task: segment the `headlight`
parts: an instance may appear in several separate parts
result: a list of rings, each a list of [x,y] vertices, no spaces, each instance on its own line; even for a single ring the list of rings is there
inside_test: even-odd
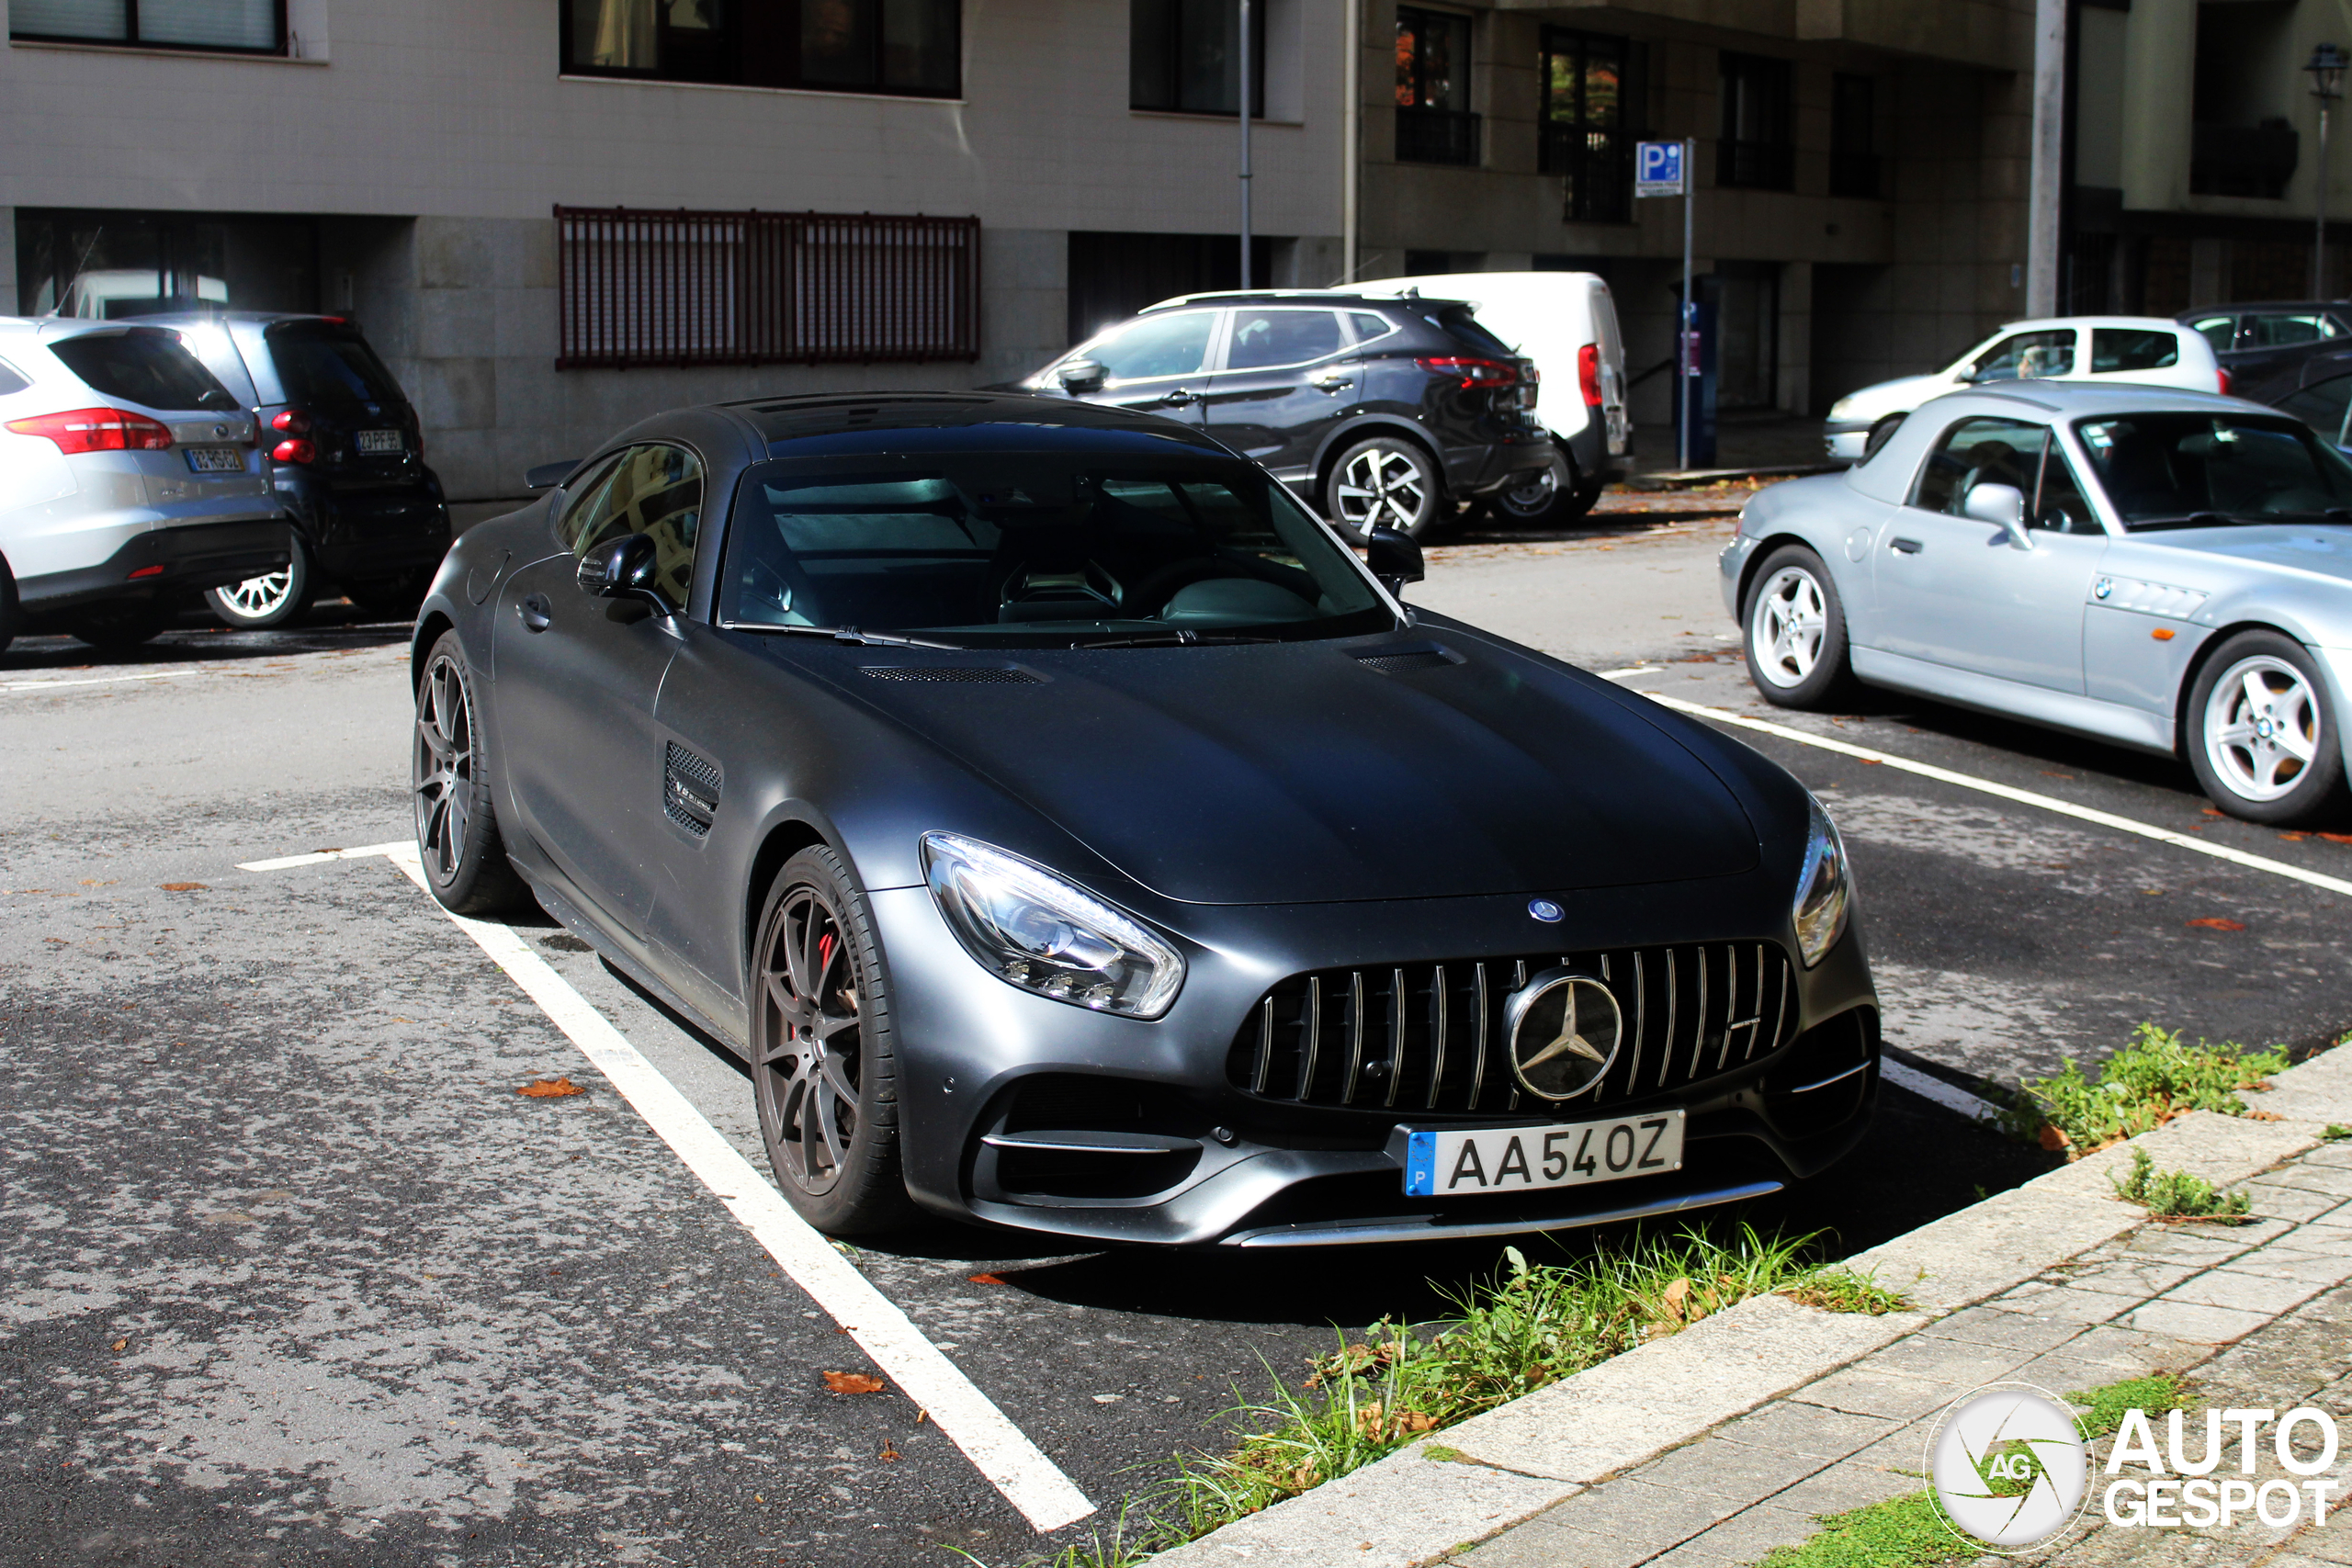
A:
[[[927,882],[948,925],[973,958],[1000,979],[1024,990],[1079,1006],[1147,1020],[1166,1012],[1184,979],[1184,961],[1163,936],[1024,859],[958,835],[933,831],[922,840]]]
[[[1817,964],[1845,931],[1851,905],[1851,880],[1840,835],[1823,807],[1808,794],[1810,818],[1806,851],[1792,913],[1803,964],[1809,968]]]
[[[1844,421],[1852,417],[1852,408],[1853,399],[1849,396],[1834,401],[1826,418],[1835,421]]]

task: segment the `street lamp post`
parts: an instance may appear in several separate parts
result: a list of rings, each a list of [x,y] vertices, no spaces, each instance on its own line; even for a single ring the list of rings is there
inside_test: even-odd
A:
[[[1252,239],[1251,185],[1252,176],[1250,139],[1251,124],[1251,0],[1238,0],[1239,127],[1239,283],[1243,291],[1253,288],[1251,259]]]
[[[2352,62],[2342,49],[2331,41],[2318,44],[2303,70],[2312,76],[2312,95],[2318,100],[2319,117],[2318,155],[2316,170],[2315,231],[2312,261],[2311,299],[2324,299],[2328,164],[2327,159],[2331,103],[2341,96],[2341,85],[2347,64]]]

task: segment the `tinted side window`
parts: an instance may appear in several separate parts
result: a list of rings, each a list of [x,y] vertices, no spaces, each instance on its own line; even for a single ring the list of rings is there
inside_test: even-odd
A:
[[[1475,352],[1510,357],[1515,351],[1476,320],[1472,310],[1466,307],[1454,307],[1431,316],[1431,320],[1457,340],[1469,345]]]
[[[0,361],[0,396],[6,396],[21,390],[30,385],[30,381],[5,361]]]
[[[1306,310],[1241,310],[1235,312],[1233,333],[1227,356],[1227,367],[1236,369],[1300,365],[1337,353],[1342,345],[1338,318],[1332,311]]]
[[[2094,373],[2139,371],[2166,367],[2178,364],[2178,341],[2173,333],[2162,330],[2115,328],[2097,328],[2092,333],[2092,369]]]
[[[2352,414],[2352,375],[2344,375],[2306,387],[2279,400],[2276,407],[2308,424],[2322,436],[2338,446],[2345,446],[2347,414]]]
[[[1115,333],[1097,344],[1087,355],[1104,367],[1107,379],[1114,381],[1190,374],[1199,370],[1204,361],[1216,312],[1203,310],[1145,318]]]
[[[2205,336],[2217,354],[2230,352],[2233,348],[2236,327],[2236,318],[2228,314],[2201,318],[2192,323],[2192,329]]]
[[[2246,319],[2246,342],[2240,346],[2250,348],[2265,348],[2289,346],[2340,337],[2345,334],[2331,318],[2321,314],[2255,314]]]
[[[1935,446],[1920,477],[1913,504],[1924,510],[1960,515],[1967,492],[1981,483],[2010,485],[2030,498],[2046,427],[2025,422],[1995,418],[1976,418],[1957,423]]]
[[[2075,334],[2070,328],[2018,333],[2000,341],[1978,358],[1973,367],[1977,382],[2022,378],[2043,378],[2073,374]]]
[[[1397,330],[1394,324],[1385,318],[1373,312],[1358,311],[1350,313],[1349,319],[1358,343],[1367,343]]]
[[[2037,491],[2028,492],[2030,526],[2059,533],[2098,535],[2105,533],[2065,457],[2053,444],[2046,445],[2042,453]]]
[[[138,329],[119,333],[92,333],[51,343],[51,353],[96,393],[163,410],[196,410],[209,392],[229,398],[225,389],[182,344],[176,334],[155,329]]]
[[[614,465],[606,480],[570,517],[573,554],[582,555],[595,546],[632,532],[652,536],[657,545],[656,584],[675,606],[686,604],[703,498],[703,478],[698,458],[682,447],[649,443],[627,449]]]
[[[577,556],[584,549],[582,532],[601,513],[605,491],[609,486],[614,472],[625,456],[624,452],[598,460],[566,489],[566,508],[555,528],[559,543]]]

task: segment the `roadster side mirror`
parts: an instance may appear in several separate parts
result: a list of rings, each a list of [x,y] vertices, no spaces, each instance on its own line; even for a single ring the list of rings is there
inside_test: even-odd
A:
[[[1994,524],[2002,528],[2013,547],[2030,550],[2034,547],[2024,523],[2025,498],[2017,487],[1993,482],[1983,482],[1971,489],[1963,501],[1963,514],[1977,521]]]
[[[1082,358],[1066,362],[1057,372],[1057,378],[1065,390],[1073,395],[1101,390],[1104,384],[1107,373],[1104,367],[1095,360]]]
[[[632,533],[592,547],[579,560],[576,581],[582,592],[595,597],[643,602],[666,617],[676,609],[654,584],[658,550],[651,535]]]
[[[1414,539],[1396,530],[1376,526],[1369,532],[1365,558],[1370,570],[1394,598],[1399,596],[1407,584],[1422,581],[1425,575],[1422,549]]]

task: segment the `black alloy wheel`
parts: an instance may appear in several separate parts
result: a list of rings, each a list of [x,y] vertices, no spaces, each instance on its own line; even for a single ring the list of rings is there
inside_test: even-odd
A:
[[[464,650],[455,632],[447,632],[435,645],[417,689],[413,744],[412,788],[416,839],[426,879],[436,899],[451,911],[470,916],[503,912],[529,903],[528,888],[508,861],[496,818]]]
[[[1490,515],[1500,525],[1528,527],[1566,525],[1587,514],[1597,502],[1604,485],[1597,482],[1580,483],[1563,491],[1553,471],[1547,469],[1528,479],[1494,492],[1487,502]]]
[[[843,861],[829,847],[814,846],[797,852],[778,873],[765,903],[754,952],[751,1040],[755,1096],[763,1142],[780,1188],[797,1211],[817,1228],[833,1234],[870,1233],[901,1227],[914,1216],[900,1171],[898,1078],[890,1014],[870,920]]]
[[[169,616],[160,601],[149,599],[121,601],[92,606],[76,614],[66,627],[74,637],[93,647],[109,650],[120,650],[139,647],[152,640],[168,626]]]

